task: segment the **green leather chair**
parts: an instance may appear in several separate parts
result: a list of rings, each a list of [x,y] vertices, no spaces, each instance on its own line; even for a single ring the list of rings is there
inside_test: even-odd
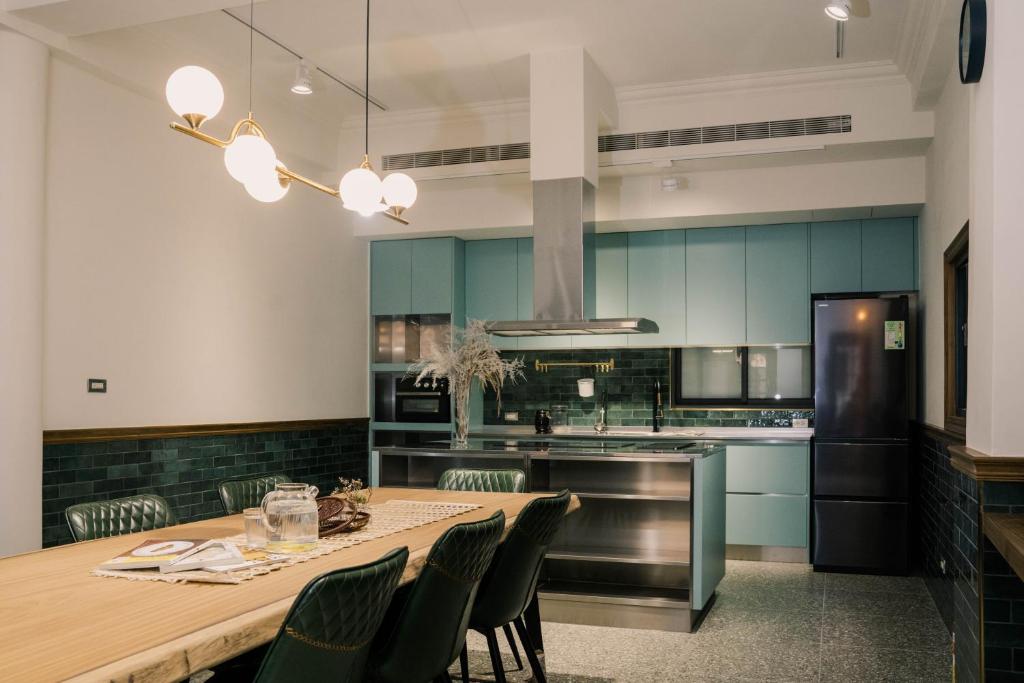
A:
[[[442,473],[437,486],[438,490],[520,493],[525,492],[526,480],[524,472],[518,469],[481,469],[453,468]]]
[[[373,639],[383,620],[406,565],[409,554],[408,548],[403,547],[392,551],[373,563],[333,571],[319,576],[306,585],[294,602],[277,635],[270,645],[255,679],[256,683],[290,682],[301,679],[311,682],[357,683],[363,680]]]
[[[525,473],[521,470],[512,468],[508,469],[486,469],[452,468],[443,472],[436,487],[440,490],[473,491],[489,492],[520,493],[525,492],[526,482]],[[518,670],[524,669],[521,657],[509,624],[505,624],[503,628],[507,641],[510,647]]]
[[[505,517],[501,510],[486,520],[455,525],[446,531],[433,546],[425,561],[424,568],[415,582],[397,592],[374,645],[368,679],[380,683],[425,683],[429,681],[451,681],[447,670],[463,649],[469,617],[480,581],[491,562],[505,525]]]
[[[73,505],[66,509],[65,515],[73,537],[76,542],[151,530],[176,525],[177,521],[175,515],[165,499],[155,494],[142,494],[133,496],[105,501],[90,502]]]
[[[245,475],[226,479],[217,483],[217,488],[226,515],[239,514],[246,508],[259,507],[267,493],[275,489],[276,484],[292,482],[289,477],[280,473],[268,473],[256,475]]]
[[[570,502],[570,494],[567,489],[555,496],[535,499],[528,504],[517,517],[514,525],[497,551],[490,567],[482,580],[470,617],[469,627],[483,634],[487,641],[496,683],[506,681],[495,629],[514,624],[529,660],[535,681],[545,683],[546,678],[536,655],[536,650],[522,616],[535,593],[543,559],[564,518]],[[464,646],[461,656],[463,683],[469,682],[467,654]]]

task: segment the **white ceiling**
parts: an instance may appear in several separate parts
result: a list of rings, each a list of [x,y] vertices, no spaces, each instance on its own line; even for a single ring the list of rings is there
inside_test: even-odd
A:
[[[848,23],[845,59],[834,58],[834,23],[823,14],[821,0],[378,0],[372,4],[371,93],[393,111],[455,106],[478,102],[515,100],[528,97],[528,56],[531,51],[574,45],[585,47],[616,88],[786,70],[895,60],[908,0],[854,0],[855,18]],[[163,80],[173,64],[207,63],[244,98],[249,39],[245,27],[217,10],[225,2],[194,0],[172,3],[141,0],[20,0],[12,14],[60,33],[81,34],[107,27],[120,27],[75,38],[76,43],[113,61],[121,58],[136,78]],[[341,78],[360,85],[363,79],[364,0],[263,0],[255,5],[255,25]],[[257,96],[290,97],[286,90],[294,72],[295,58],[257,36],[256,64]],[[351,115],[362,109],[360,98],[320,75],[317,93],[296,106],[323,119]],[[132,5],[136,21],[149,23],[125,27],[124,1]],[[180,18],[166,19],[167,6],[180,8]],[[230,8],[233,13],[248,18],[249,5]]]

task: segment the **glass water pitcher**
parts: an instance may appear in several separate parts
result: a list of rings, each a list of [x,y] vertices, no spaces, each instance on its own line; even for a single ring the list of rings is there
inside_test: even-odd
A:
[[[261,502],[267,538],[267,551],[273,553],[299,553],[311,550],[315,547],[318,537],[318,509],[316,498],[319,492],[317,487],[299,483],[278,483],[275,490],[268,493]]]

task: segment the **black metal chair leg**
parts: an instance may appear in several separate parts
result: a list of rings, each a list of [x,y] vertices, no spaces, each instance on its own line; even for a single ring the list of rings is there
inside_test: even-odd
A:
[[[506,679],[501,659],[501,655],[496,634],[496,630],[492,630],[485,633],[492,665],[495,681],[495,683],[506,683]]]
[[[524,668],[512,630],[511,624],[506,624],[502,627],[505,634],[507,641],[508,642],[517,667],[517,671],[522,671]]]
[[[513,622],[524,648],[533,673],[533,677],[536,683],[546,683],[546,676],[542,668],[529,632],[521,616]]]
[[[467,645],[464,644],[459,656],[461,673],[462,683],[470,683],[468,659],[468,650]]]

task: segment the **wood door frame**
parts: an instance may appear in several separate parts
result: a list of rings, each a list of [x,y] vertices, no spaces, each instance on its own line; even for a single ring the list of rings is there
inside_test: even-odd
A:
[[[969,260],[969,220],[954,238],[944,252],[944,426],[947,431],[962,437],[966,431],[966,417],[956,414],[956,355],[955,351],[956,335],[955,325],[956,315],[956,271],[958,267]]]

